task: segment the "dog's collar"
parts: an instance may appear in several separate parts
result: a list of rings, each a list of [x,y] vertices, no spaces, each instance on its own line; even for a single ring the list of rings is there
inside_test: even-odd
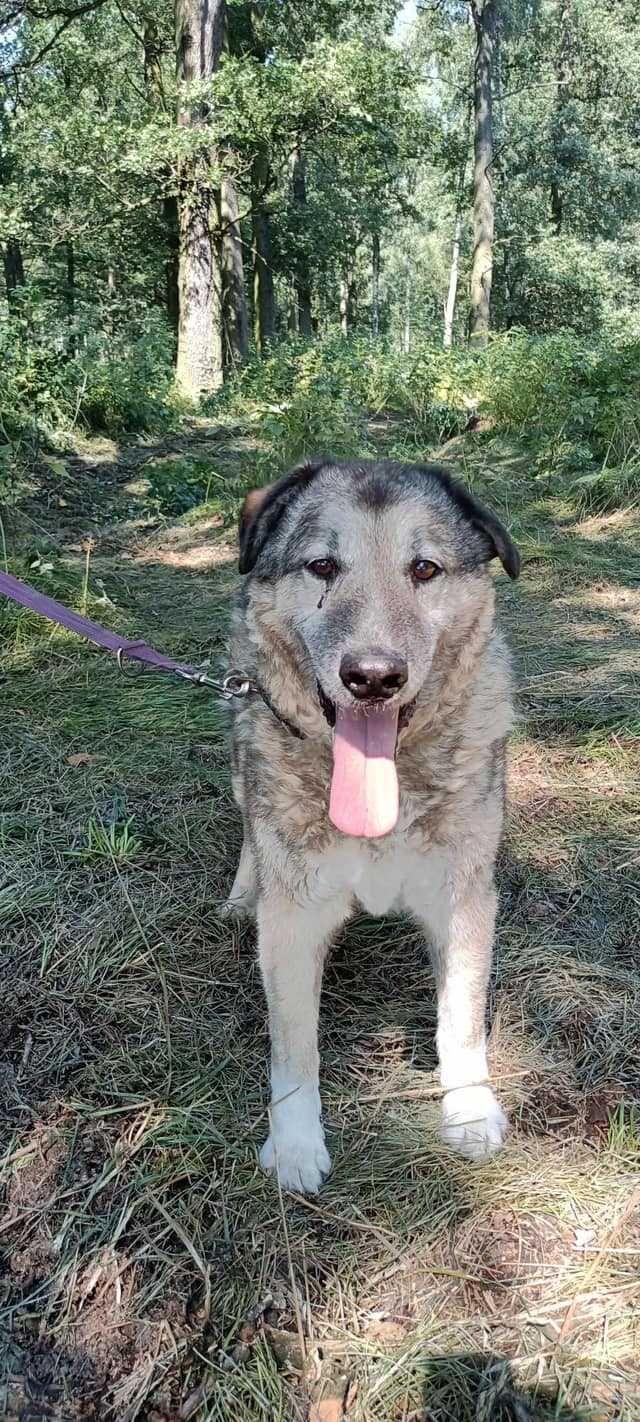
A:
[[[271,712],[275,719],[287,729],[296,739],[303,740],[308,738],[305,732],[281,713],[261,684],[254,679],[237,672],[229,675],[226,679],[227,683],[235,682],[234,689],[229,688],[228,695],[237,696],[257,695]],[[335,704],[326,696],[321,685],[317,682],[318,697],[321,709],[329,726],[333,729],[336,719]],[[417,704],[415,700],[401,708],[398,726],[399,731],[407,727]]]
[[[252,682],[252,689],[259,695],[263,702],[268,708],[276,720],[281,724],[297,739],[301,740],[307,738],[306,734],[297,726],[282,714],[275,705],[264,689],[256,682]]]

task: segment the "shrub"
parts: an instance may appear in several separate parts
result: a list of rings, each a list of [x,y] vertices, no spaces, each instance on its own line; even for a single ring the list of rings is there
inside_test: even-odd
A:
[[[170,338],[166,323],[159,312],[150,312],[135,333],[107,338],[103,335],[89,338],[86,346],[69,365],[66,384],[70,400],[75,400],[74,418],[80,420],[89,428],[109,431],[154,429],[166,424],[178,412],[173,388],[173,375]]]
[[[61,363],[59,354],[47,345],[35,342],[26,319],[17,317],[0,325],[0,408],[1,434],[7,439],[17,437],[27,431],[35,432],[38,428],[51,429],[65,422],[66,398],[60,369]]]
[[[218,482],[218,477],[207,461],[175,458],[149,464],[147,478],[149,499],[161,515],[171,517],[180,515],[211,501],[211,495]]]
[[[125,333],[79,335],[77,353],[69,356],[59,327],[40,328],[29,315],[19,313],[0,327],[0,418],[7,438],[25,432],[42,435],[80,423],[87,428],[117,432],[124,429],[153,429],[175,419],[178,409],[174,392],[170,333],[160,312],[150,311]]]
[[[403,356],[383,342],[373,344],[368,338],[332,335],[309,345],[294,340],[281,345],[265,361],[252,360],[229,384],[222,396],[212,402],[210,409],[228,408],[259,423],[274,445],[279,440],[290,459],[323,449],[345,456],[361,451],[365,443],[366,418],[383,411],[409,417],[419,424],[423,442],[433,444],[464,427],[473,403],[465,394],[463,373],[473,368],[473,359],[465,352],[446,353],[427,347]]]
[[[568,330],[589,339],[601,330],[607,313],[617,303],[612,288],[611,258],[597,245],[589,246],[583,241],[564,234],[561,240],[554,236],[546,236],[523,248],[517,247],[509,263],[507,289],[499,271],[492,302],[494,318],[498,325],[522,326],[531,333],[551,335]]]
[[[345,458],[361,452],[365,444],[365,412],[361,401],[362,387],[354,377],[354,357],[347,353],[348,342],[320,342],[313,344],[291,341],[279,347],[263,361],[253,360],[233,378],[222,394],[209,403],[212,410],[229,409],[253,422],[257,422],[268,446],[264,455],[264,467],[273,473],[290,466],[306,456],[326,451]]]

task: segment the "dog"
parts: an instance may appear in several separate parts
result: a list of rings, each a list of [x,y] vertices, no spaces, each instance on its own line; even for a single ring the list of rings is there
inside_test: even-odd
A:
[[[508,1123],[488,1081],[484,1022],[496,909],[494,866],[504,815],[505,744],[512,723],[511,660],[494,620],[494,587],[487,566],[496,556],[512,579],[519,574],[519,552],[500,521],[441,467],[381,461],[341,462],[319,457],[247,496],[240,518],[239,586],[233,603],[231,659],[264,693],[241,703],[233,718],[232,785],[243,818],[244,840],[229,906],[254,911],[271,1038],[271,1130],[259,1157],[266,1170],[276,1169],[283,1188],[316,1193],[330,1168],[321,1117],[317,1034],[323,964],[330,940],[357,907],[375,915],[405,910],[423,926],[435,970],[438,1006],[437,1046],[443,1092],[441,1134],[445,1143],[477,1161],[501,1147]]]

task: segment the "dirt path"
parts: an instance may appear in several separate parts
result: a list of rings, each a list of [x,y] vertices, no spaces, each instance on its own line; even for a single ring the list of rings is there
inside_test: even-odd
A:
[[[500,602],[518,660],[521,715],[511,759],[511,819],[499,866],[502,912],[492,996],[492,1065],[514,1125],[509,1146],[496,1162],[478,1170],[444,1153],[437,1142],[433,991],[423,946],[411,927],[361,919],[350,928],[328,966],[323,1019],[324,1095],[336,1170],[318,1201],[286,1200],[286,1228],[277,1194],[256,1168],[256,1146],[264,1130],[267,1033],[249,930],[220,919],[215,909],[229,882],[240,833],[229,793],[222,711],[206,697],[159,678],[121,677],[109,662],[24,615],[5,614],[1,917],[5,1011],[1,1031],[6,1198],[0,1306],[7,1418],[133,1422],[306,1417],[311,1393],[335,1400],[317,1420],[475,1422],[479,1419],[640,1418],[638,1356],[640,1151],[635,1110],[640,1072],[637,633],[640,625],[639,519],[628,514],[581,521],[563,490],[542,489],[529,478],[521,452],[466,440],[446,452],[516,527],[527,559],[520,586],[500,585]],[[85,449],[70,466],[69,489],[37,489],[20,525],[22,566],[37,551],[54,592],[78,597],[90,532],[89,612],[191,658],[221,657],[234,554],[223,511],[215,507],[166,525],[150,505],[144,469],[186,451]],[[237,472],[252,453],[240,436],[195,430],[187,455]],[[307,1336],[304,1378],[299,1323]]]

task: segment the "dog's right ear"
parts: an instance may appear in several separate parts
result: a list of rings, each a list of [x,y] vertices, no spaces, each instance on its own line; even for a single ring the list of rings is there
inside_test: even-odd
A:
[[[251,490],[244,500],[239,519],[239,570],[242,575],[253,571],[260,554],[277,527],[290,501],[306,488],[327,461],[320,459],[302,463],[280,479],[268,485]]]

